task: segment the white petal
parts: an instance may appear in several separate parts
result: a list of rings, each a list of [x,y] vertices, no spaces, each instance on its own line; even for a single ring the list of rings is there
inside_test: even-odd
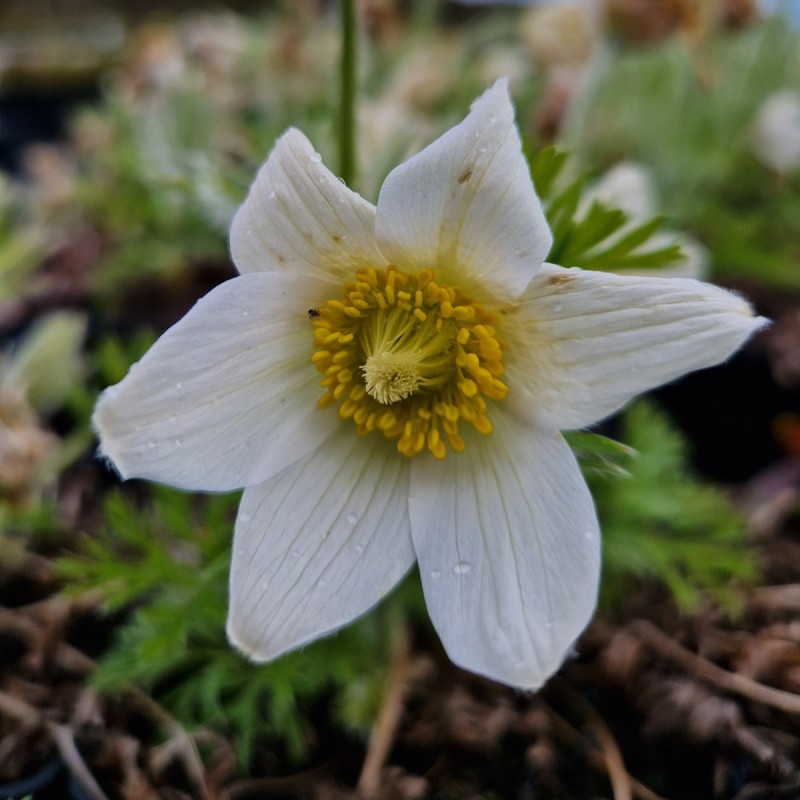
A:
[[[508,414],[496,411],[491,415],[495,431],[486,438],[471,437],[464,453],[438,461],[419,458],[412,465],[410,509],[413,538],[429,612],[449,657],[461,667],[513,686],[528,689],[539,687],[558,667],[588,621],[595,605],[600,563],[599,529],[592,500],[572,453],[559,433],[525,427]]]
[[[345,625],[377,603],[400,579],[414,562],[408,519],[408,461],[378,433],[360,437],[350,423],[320,449],[266,483],[245,489],[235,532],[230,582],[229,639],[253,660],[266,661]]]
[[[235,216],[231,228],[231,253],[237,267],[241,273],[277,270],[298,271],[302,274],[338,282],[352,279],[356,268],[367,266],[382,268],[386,262],[377,247],[374,237],[374,207],[344,185],[326,168],[306,137],[297,129],[290,129],[281,137],[257,176],[244,203]]]
[[[527,290],[519,306],[506,315],[501,333],[508,341],[506,378],[510,388],[506,403],[525,418],[564,430],[588,426],[620,409],[636,395],[692,371],[717,364],[732,355],[766,320],[754,317],[750,305],[734,293],[694,280],[676,278],[632,277],[545,265]]]
[[[159,339],[122,382],[103,392],[92,421],[101,438],[101,452],[113,462],[123,478],[138,477],[161,481],[181,488],[223,491],[262,481],[319,446],[340,424],[335,413],[317,409],[319,374],[309,360],[313,351],[313,333],[307,311],[330,295],[331,285],[282,273],[261,273],[234,278],[214,289]]]
[[[401,268],[434,268],[442,281],[474,289],[478,287],[500,299],[509,300],[521,294],[550,249],[552,239],[524,159],[505,80],[500,81],[476,102],[467,118],[414,157],[391,172],[380,191],[375,231],[381,248],[388,259]]]

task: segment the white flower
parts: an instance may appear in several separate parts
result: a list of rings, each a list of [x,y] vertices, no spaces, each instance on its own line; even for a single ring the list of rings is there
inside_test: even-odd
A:
[[[537,4],[526,11],[520,20],[519,27],[520,36],[536,64],[545,69],[574,69],[587,63],[601,41],[601,8],[593,2],[566,2]]]
[[[763,164],[779,173],[788,173],[800,168],[800,92],[790,89],[784,89],[773,93],[762,104],[757,114],[753,128],[753,149],[756,156]]]
[[[691,280],[623,277],[543,264],[552,240],[524,160],[504,81],[478,99],[466,120],[387,176],[375,208],[336,179],[300,132],[291,129],[279,140],[233,222],[230,248],[241,275],[216,288],[163,336],[122,382],[101,396],[94,418],[104,452],[124,478],[139,476],[190,489],[221,491],[245,487],[234,538],[228,632],[233,643],[255,660],[268,660],[347,624],[382,598],[418,559],[429,614],[449,655],[459,665],[517,687],[537,688],[559,665],[594,611],[599,569],[599,530],[592,499],[560,429],[582,428],[612,413],[642,390],[726,358],[761,324],[744,301],[720,289]]]

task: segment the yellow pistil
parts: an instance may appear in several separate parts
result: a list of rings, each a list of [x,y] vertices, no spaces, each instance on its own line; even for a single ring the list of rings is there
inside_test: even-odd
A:
[[[503,400],[509,388],[502,382],[504,343],[494,329],[495,318],[456,287],[438,285],[431,269],[409,274],[393,268],[386,270],[365,269],[356,273],[354,282],[344,285],[343,299],[333,299],[316,309],[312,319],[316,349],[311,359],[323,376],[320,384],[326,389],[318,404],[322,409],[340,401],[339,417],[353,419],[360,435],[378,429],[388,438],[396,438],[398,450],[410,458],[426,448],[438,459],[446,455],[446,444],[459,453],[465,446],[459,431],[459,422],[466,422],[485,435],[493,430],[487,415],[487,400]]]

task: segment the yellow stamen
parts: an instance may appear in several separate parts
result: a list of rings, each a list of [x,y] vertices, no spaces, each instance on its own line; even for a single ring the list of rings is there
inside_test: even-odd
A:
[[[486,400],[503,400],[509,389],[502,381],[504,341],[495,332],[496,318],[456,287],[438,285],[434,272],[426,269],[412,275],[393,268],[383,272],[370,268],[356,273],[354,282],[344,285],[342,299],[330,299],[313,319],[315,350],[311,359],[323,376],[320,385],[326,390],[317,405],[323,409],[339,401],[339,417],[352,420],[361,436],[377,428],[388,438],[397,440],[397,450],[410,458],[426,449],[437,459],[445,458],[447,446],[458,453],[464,450],[465,442],[459,432],[459,423],[468,424],[486,436],[492,432]]]

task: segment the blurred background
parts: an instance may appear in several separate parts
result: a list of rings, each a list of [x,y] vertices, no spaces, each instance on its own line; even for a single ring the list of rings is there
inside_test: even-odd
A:
[[[570,439],[595,495],[604,533],[604,576],[599,614],[560,673],[536,696],[523,696],[450,666],[428,622],[415,574],[375,612],[338,634],[268,666],[249,665],[229,649],[224,634],[229,540],[239,495],[200,497],[135,482],[123,486],[97,458],[89,419],[98,392],[121,379],[152,342],[212,287],[236,274],[226,248],[230,220],[279,134],[291,125],[303,130],[336,173],[340,39],[338,5],[320,0],[208,3],[185,0],[5,0],[0,6],[0,798],[446,798],[742,800],[800,798],[800,2],[741,0],[602,0],[504,3],[433,0],[360,0],[356,190],[373,203],[387,172],[464,117],[471,102],[499,77],[508,76],[531,169],[556,239],[550,260],[567,266],[693,277],[745,294],[774,323],[728,363],[660,389],[594,433]]]

